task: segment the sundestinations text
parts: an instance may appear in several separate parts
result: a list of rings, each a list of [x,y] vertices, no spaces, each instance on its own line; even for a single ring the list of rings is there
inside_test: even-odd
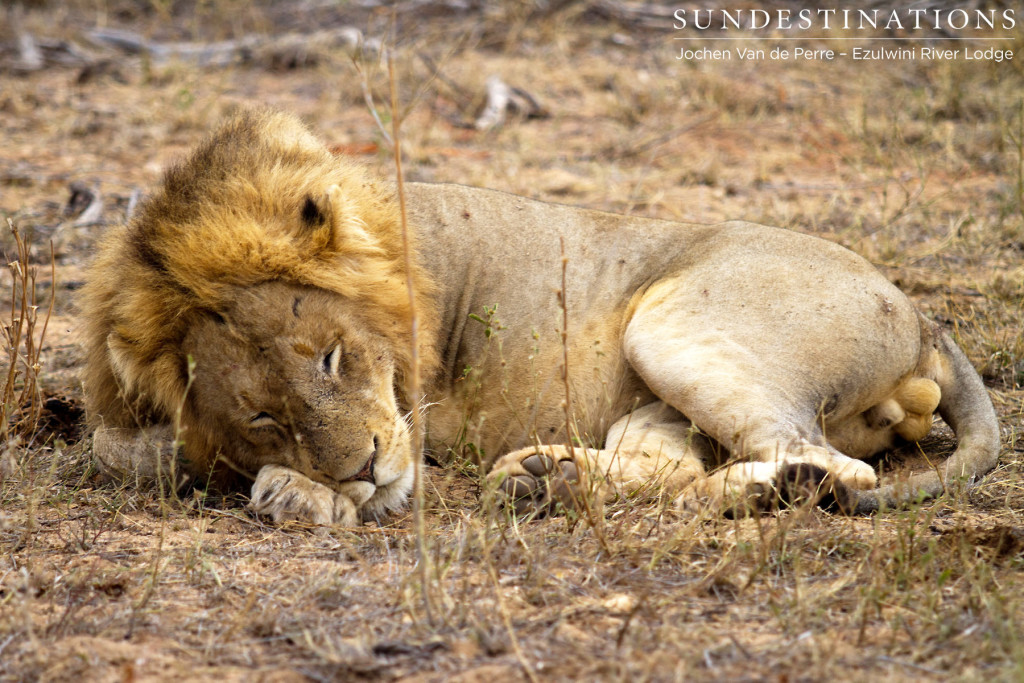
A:
[[[762,9],[676,9],[673,14],[673,27],[678,30],[692,27],[701,30],[717,29],[722,30],[740,29],[745,30],[807,30],[812,28],[854,30],[972,30],[1012,29],[1016,26],[1015,9],[987,10],[906,8],[887,10],[805,8],[795,12],[789,9],[766,10]]]

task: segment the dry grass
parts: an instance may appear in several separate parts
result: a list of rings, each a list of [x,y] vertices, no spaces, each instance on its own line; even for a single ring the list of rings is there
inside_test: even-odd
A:
[[[340,149],[357,151],[384,174],[394,174],[390,150],[366,104],[362,76],[341,52],[305,69],[281,72],[248,65],[212,70],[127,60],[81,84],[76,70],[56,67],[22,77],[4,75],[0,95],[0,215],[35,237],[29,259],[40,269],[39,301],[56,291],[55,310],[42,351],[44,396],[55,397],[28,447],[16,448],[16,475],[0,481],[0,679],[346,679],[485,680],[547,679],[1010,680],[1024,678],[1024,491],[1024,412],[1024,268],[1024,70],[1019,62],[683,64],[663,35],[591,21],[578,4],[541,17],[533,4],[506,2],[473,17],[399,17],[395,56],[406,176],[411,180],[455,181],[637,215],[702,221],[742,217],[822,235],[851,247],[876,263],[932,317],[948,325],[987,380],[1003,424],[1006,444],[999,469],[965,495],[867,519],[847,519],[808,509],[737,521],[677,512],[667,503],[614,503],[602,517],[513,520],[461,471],[426,466],[423,515],[429,576],[417,572],[417,538],[410,516],[318,537],[303,529],[269,527],[245,514],[238,499],[117,489],[96,479],[69,417],[80,397],[73,291],[101,226],[77,226],[62,211],[72,179],[100,187],[109,222],[120,220],[134,189],[150,187],[164,167],[228,110],[258,100],[298,112]],[[160,39],[221,39],[262,31],[356,23],[383,37],[391,17],[314,3],[298,13],[293,4],[203,3],[195,14],[183,4],[76,1],[27,15],[26,26],[50,38],[71,38],[97,24],[125,25]],[[454,125],[472,119],[490,73],[541,98],[551,118],[518,121],[484,134]],[[373,61],[361,65],[384,122],[389,123],[387,72]],[[923,461],[909,448],[879,461],[888,477]],[[931,458],[949,452],[949,434],[940,433],[921,446]],[[57,285],[53,287],[45,268],[49,238],[56,248]],[[6,236],[0,245],[10,261],[15,247]]]

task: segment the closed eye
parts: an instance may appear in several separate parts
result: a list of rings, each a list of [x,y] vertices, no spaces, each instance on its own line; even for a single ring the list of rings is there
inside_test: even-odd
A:
[[[252,417],[249,423],[249,427],[253,428],[272,427],[276,426],[280,424],[277,419],[267,412],[263,411]]]
[[[324,357],[322,363],[323,369],[326,374],[334,377],[338,377],[343,351],[341,343],[337,343]]]

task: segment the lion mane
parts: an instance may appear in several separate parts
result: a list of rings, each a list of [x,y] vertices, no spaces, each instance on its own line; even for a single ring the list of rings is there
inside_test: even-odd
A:
[[[189,456],[199,467],[208,467],[215,441],[190,414],[186,396],[189,378],[188,360],[181,357],[181,341],[198,316],[215,314],[240,289],[275,280],[304,285],[363,301],[374,330],[390,341],[400,378],[412,371],[411,314],[399,211],[390,188],[369,177],[358,163],[335,156],[292,116],[267,110],[249,110],[237,116],[202,143],[187,159],[169,170],[159,190],[144,202],[126,225],[112,229],[103,239],[82,298],[87,349],[87,411],[95,426],[135,428],[178,418],[189,428]],[[430,345],[436,320],[420,316],[420,362],[427,370],[436,363],[436,352]],[[429,300],[431,289],[423,270],[415,263],[410,274],[416,296]]]

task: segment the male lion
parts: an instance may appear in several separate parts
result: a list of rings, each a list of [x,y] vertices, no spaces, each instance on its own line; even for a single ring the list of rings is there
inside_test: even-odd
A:
[[[518,511],[574,504],[585,486],[607,494],[649,487],[748,511],[803,497],[858,513],[932,494],[993,469],[1000,448],[997,421],[983,384],[961,351],[865,260],[836,244],[795,232],[739,222],[697,226],[613,215],[455,185],[411,184],[405,189],[416,259],[407,273],[394,190],[328,150],[293,116],[259,109],[228,120],[185,161],[167,172],[163,185],[127,224],[106,236],[82,301],[89,346],[85,386],[97,462],[109,472],[148,478],[175,467],[195,477],[226,472],[253,478],[252,508],[275,519],[347,524],[402,504],[410,488],[413,464],[405,387],[413,364],[407,274],[415,287],[429,448],[465,448],[481,458]],[[935,410],[954,428],[960,445],[942,467],[879,490],[873,469],[859,459],[928,433]]]

